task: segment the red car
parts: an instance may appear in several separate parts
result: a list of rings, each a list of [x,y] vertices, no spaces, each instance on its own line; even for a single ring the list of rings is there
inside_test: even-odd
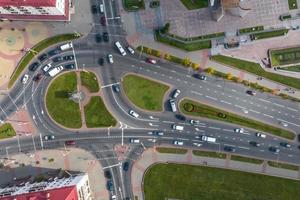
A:
[[[157,60],[151,58],[147,58],[147,60],[146,60],[148,63],[155,64],[157,63]]]
[[[103,16],[100,18],[100,22],[102,26],[106,26],[106,20],[105,16]]]
[[[65,145],[70,145],[68,146],[72,145],[75,145],[75,141],[71,140],[67,140],[69,141],[65,141]]]
[[[37,82],[41,80],[42,76],[43,75],[39,73],[32,79],[36,82]]]

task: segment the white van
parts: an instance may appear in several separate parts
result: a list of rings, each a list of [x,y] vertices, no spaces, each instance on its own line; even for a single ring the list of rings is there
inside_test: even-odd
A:
[[[174,99],[170,99],[169,101],[171,108],[172,112],[176,112],[177,110],[176,105]]]
[[[173,130],[177,130],[182,131],[184,130],[184,127],[182,126],[173,124],[172,127]]]
[[[211,137],[207,136],[202,136],[201,139],[203,141],[215,143],[216,142],[216,138]]]
[[[60,48],[60,50],[65,51],[63,50],[67,50],[73,47],[72,43],[69,43],[62,45],[58,48]]]
[[[115,44],[119,51],[122,56],[125,56],[126,54],[125,50],[124,49],[121,45],[119,41],[118,41],[116,42],[115,43]]]
[[[52,63],[48,63],[48,64],[44,66],[42,70],[46,73],[52,66]]]
[[[51,77],[53,77],[57,75],[59,73],[64,69],[63,66],[60,66],[56,67],[52,69],[48,72]]]
[[[100,13],[104,13],[104,6],[101,2],[100,7]]]

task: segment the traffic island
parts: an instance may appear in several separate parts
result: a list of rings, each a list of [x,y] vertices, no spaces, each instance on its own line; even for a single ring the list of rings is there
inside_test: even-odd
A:
[[[163,100],[166,93],[169,89],[170,87],[162,83],[145,78],[142,77],[137,75],[131,74],[127,75],[122,78],[122,85],[125,93],[129,100],[136,106],[142,109],[149,111],[162,111],[163,109]]]
[[[82,125],[81,113],[80,111],[79,104],[71,98],[77,91],[77,77],[75,72],[67,72],[58,76],[53,80],[48,88],[46,95],[46,107],[49,114],[54,121],[60,125],[68,128],[72,128],[79,129]]]
[[[86,87],[89,91],[89,92],[94,93],[98,92],[99,91],[99,87],[98,80],[95,74],[95,73],[88,71],[81,71],[80,73],[80,77],[82,86]]]
[[[10,123],[4,123],[4,124],[0,126],[0,139],[4,139],[9,138],[16,136],[16,133],[14,129]]]

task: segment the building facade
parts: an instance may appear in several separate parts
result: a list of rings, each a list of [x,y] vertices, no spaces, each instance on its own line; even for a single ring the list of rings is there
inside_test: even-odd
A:
[[[70,0],[0,0],[0,19],[5,20],[23,20],[46,21],[70,21],[70,11],[69,13],[70,5]]]

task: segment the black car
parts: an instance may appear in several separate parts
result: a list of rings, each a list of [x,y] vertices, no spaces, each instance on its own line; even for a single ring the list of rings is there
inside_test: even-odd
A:
[[[48,55],[47,54],[43,54],[39,56],[38,59],[42,62],[48,58]]]
[[[255,96],[256,95],[256,91],[251,90],[247,90],[246,93],[252,96]]]
[[[235,152],[236,150],[236,148],[231,146],[225,146],[224,149],[225,151],[230,152]]]
[[[279,153],[280,151],[280,149],[276,147],[271,146],[270,148],[269,146],[269,151],[276,153]]]
[[[254,141],[250,141],[249,144],[255,147],[259,147],[260,145],[261,144]]]
[[[120,92],[120,89],[118,85],[114,85],[112,86],[114,91],[118,93]]]
[[[96,33],[96,41],[97,43],[101,43],[102,41],[102,36],[99,32],[97,35]]]
[[[59,49],[55,49],[48,52],[49,57],[50,56],[53,56],[59,54],[61,51]]]
[[[73,64],[68,64],[63,66],[65,67],[63,68],[68,69],[74,69],[75,67],[75,65]]]
[[[291,145],[289,143],[285,142],[280,142],[280,146],[286,147],[287,148],[291,148]]]
[[[73,60],[74,58],[74,56],[72,55],[66,55],[68,56],[64,56],[63,59],[66,60]]]
[[[112,177],[111,172],[110,171],[106,171],[105,170],[104,175],[107,179],[111,179]]]
[[[31,64],[29,68],[30,71],[34,71],[38,68],[39,64],[38,62],[35,62]]]
[[[186,117],[182,115],[178,114],[175,115],[175,116],[178,120],[185,121],[186,119]]]
[[[107,189],[110,191],[114,191],[113,183],[110,179],[108,182],[107,180]]]
[[[129,167],[129,162],[125,162],[123,165],[123,169],[124,171],[128,171]]]
[[[51,60],[54,62],[58,62],[63,61],[63,58],[59,56],[57,57],[55,57]]]
[[[99,58],[98,62],[99,64],[99,65],[103,66],[104,64],[104,58]]]
[[[206,76],[199,74],[194,74],[193,77],[201,80],[206,80]]]
[[[92,5],[91,10],[93,14],[97,14],[98,10],[96,5]]]
[[[109,36],[108,32],[104,32],[103,35],[103,39],[105,42],[109,42]]]

